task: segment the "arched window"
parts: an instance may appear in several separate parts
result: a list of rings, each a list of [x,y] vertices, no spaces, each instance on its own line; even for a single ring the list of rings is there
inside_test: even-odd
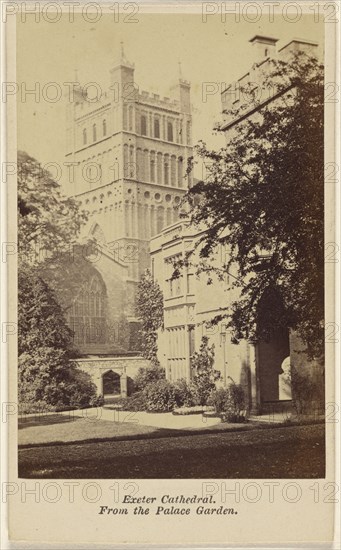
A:
[[[186,128],[186,134],[187,144],[190,144],[191,138],[191,125],[190,121],[187,121]]]
[[[179,187],[183,187],[184,182],[183,181],[183,161],[182,157],[179,157],[178,162],[178,183]]]
[[[151,159],[150,164],[150,178],[151,182],[155,183],[155,160],[153,159]]]
[[[129,107],[128,116],[128,129],[129,131],[133,131],[133,106],[131,106]]]
[[[164,208],[161,206],[160,205],[157,209],[157,220],[156,218],[157,224],[157,233],[160,233],[162,230],[165,224],[164,223]]]
[[[141,118],[141,135],[147,135],[147,120],[145,115],[142,115]]]
[[[265,51],[265,55],[267,58],[268,54],[268,50],[266,47]]]
[[[87,143],[87,132],[85,127],[83,130],[83,144],[86,145]]]
[[[165,185],[169,185],[169,166],[168,162],[165,162],[164,167],[164,183]]]
[[[161,184],[162,182],[162,165],[163,161],[162,157],[162,153],[157,153],[157,183]]]
[[[73,303],[70,319],[70,326],[74,333],[74,340],[76,344],[94,344],[105,343],[106,339],[105,326],[105,288],[96,275],[81,289]]]
[[[137,150],[137,177],[143,181],[144,181],[145,176],[144,157],[143,152],[139,147]]]
[[[160,122],[158,118],[157,118],[155,119],[154,120],[154,137],[156,138],[160,138]]]
[[[136,176],[136,167],[134,151],[134,146],[130,145],[129,150],[129,177],[131,178],[135,178]]]
[[[107,127],[106,120],[104,119],[102,124],[103,126],[103,136],[105,137],[107,133]]]
[[[173,156],[171,158],[171,185],[174,186],[176,185],[176,178],[177,180],[176,174],[177,170],[176,169],[176,158],[177,157]]]
[[[97,133],[96,124],[93,124],[93,141],[94,143],[97,139]]]
[[[173,142],[173,124],[170,122],[168,122],[167,125],[167,137],[168,141]]]
[[[149,176],[148,172],[150,167],[149,164],[149,153],[147,149],[146,148],[143,152],[143,166],[144,180],[147,181],[148,181],[148,176]]]

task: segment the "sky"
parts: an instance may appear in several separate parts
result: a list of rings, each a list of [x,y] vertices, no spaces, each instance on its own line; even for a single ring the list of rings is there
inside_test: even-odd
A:
[[[169,96],[169,89],[179,78],[179,60],[183,77],[191,82],[191,96],[193,107],[193,142],[203,139],[212,147],[223,146],[223,136],[214,136],[212,129],[215,121],[219,120],[221,111],[220,90],[247,72],[253,62],[254,51],[249,41],[256,33],[278,38],[278,49],[294,38],[313,40],[323,44],[323,18],[318,21],[311,15],[304,15],[295,23],[286,21],[282,15],[275,16],[274,23],[265,14],[259,21],[252,23],[242,19],[237,23],[235,15],[227,16],[224,23],[220,14],[208,17],[204,23],[201,14],[175,13],[148,14],[138,13],[127,18],[137,22],[124,21],[127,13],[103,14],[97,22],[89,22],[80,14],[75,14],[74,21],[67,13],[54,23],[46,21],[42,16],[37,23],[32,16],[27,15],[26,20],[17,19],[17,81],[20,91],[18,95],[18,148],[24,150],[43,164],[50,162],[63,163],[65,150],[65,121],[66,101],[63,96],[55,102],[46,101],[44,90],[49,82],[58,83],[55,88],[63,92],[67,90],[64,82],[75,81],[75,68],[78,81],[82,84],[97,82],[104,91],[109,85],[109,71],[117,57],[123,40],[126,58],[135,64],[135,80],[140,89]],[[217,92],[203,99],[203,88],[206,83],[213,83]],[[37,86],[38,98],[24,92]]]

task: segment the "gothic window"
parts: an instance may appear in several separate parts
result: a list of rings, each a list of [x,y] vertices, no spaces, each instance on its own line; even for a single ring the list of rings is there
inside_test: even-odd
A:
[[[103,284],[97,276],[94,276],[80,291],[74,301],[71,309],[70,326],[74,333],[74,340],[75,344],[97,344],[106,342],[105,327],[105,289]]]
[[[168,162],[165,162],[164,167],[164,183],[165,185],[169,185],[169,166]]]
[[[104,119],[102,124],[103,126],[103,136],[105,137],[107,133],[107,127],[106,120]]]
[[[157,209],[157,233],[160,233],[162,230],[164,226],[164,208],[161,206],[160,205]]]
[[[162,182],[162,153],[158,153],[157,156],[157,183],[161,184]]]
[[[171,158],[171,185],[174,186],[176,185],[176,158],[177,157],[173,156]]]
[[[128,107],[125,103],[123,106],[123,129],[126,130],[128,126]]]
[[[143,166],[144,180],[147,181],[149,180],[149,176],[148,172],[150,167],[149,164],[149,153],[147,149],[145,149],[143,153]]]
[[[144,181],[145,177],[144,157],[143,151],[139,148],[137,150],[137,177],[142,181]]]
[[[190,121],[187,121],[186,127],[187,143],[188,144],[190,144],[191,138],[191,126]]]
[[[167,137],[168,141],[173,142],[173,124],[170,122],[168,122],[167,125]]]
[[[97,139],[97,133],[96,124],[93,124],[93,141],[94,143]]]
[[[85,127],[83,130],[83,144],[86,145],[87,143],[87,132]]]
[[[141,118],[141,135],[147,136],[147,119],[145,115],[142,115]]]
[[[166,292],[168,295],[168,297],[173,297],[182,295],[182,287],[183,275],[178,276],[180,277],[173,278],[174,273],[178,262],[182,259],[182,254],[178,254],[171,257],[166,258],[165,261],[166,285]]]
[[[154,137],[156,138],[160,138],[160,122],[158,118],[155,118],[154,121]]]
[[[129,131],[133,131],[133,106],[131,106],[129,107],[128,116],[128,129]]]
[[[150,178],[151,182],[155,183],[155,160],[153,159],[151,159],[150,164]]]
[[[178,162],[178,183],[179,187],[182,187],[184,182],[183,181],[183,161],[182,157],[179,157]]]
[[[135,178],[136,176],[136,166],[134,154],[134,146],[131,145],[129,148],[129,177],[131,178]]]

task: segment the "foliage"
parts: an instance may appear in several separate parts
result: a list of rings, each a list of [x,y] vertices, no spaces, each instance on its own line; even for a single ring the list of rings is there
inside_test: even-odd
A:
[[[204,336],[202,339],[199,351],[194,353],[192,359],[192,366],[194,373],[191,385],[191,390],[194,397],[195,404],[205,405],[211,393],[216,387],[215,383],[220,377],[220,372],[213,368],[214,362],[214,345],[210,346],[208,344],[208,337]]]
[[[39,264],[39,275],[56,294],[57,299],[62,308],[66,311],[83,285],[87,283],[95,276],[100,279],[105,289],[103,280],[99,272],[91,261],[91,258],[96,257],[98,251],[94,242],[87,242],[86,245],[75,244],[66,252],[60,252],[52,257],[46,258]],[[67,281],[67,286],[64,282]]]
[[[19,272],[18,287],[18,323],[19,359],[18,363],[19,395],[19,401],[27,404],[40,402],[53,407],[73,406],[77,407],[92,405],[96,397],[96,387],[91,381],[90,376],[80,371],[72,361],[73,352],[72,343],[72,332],[68,327],[61,308],[56,299],[55,294],[37,274],[34,268],[22,265]]]
[[[223,418],[229,422],[241,422],[245,421],[246,407],[246,401],[244,389],[241,385],[237,384],[231,379],[230,385],[226,388],[220,388],[213,391],[210,396],[209,400],[209,404],[215,407],[216,412],[222,415]]]
[[[321,357],[324,351],[324,133],[324,103],[323,66],[313,57],[301,52],[284,61],[269,60],[270,70],[264,75],[260,98],[255,97],[247,103],[240,102],[231,110],[226,112],[227,119],[239,120],[235,129],[227,131],[228,145],[218,151],[209,150],[203,142],[196,147],[197,154],[207,167],[207,178],[195,184],[187,193],[190,219],[193,224],[208,228],[199,239],[200,261],[197,272],[206,271],[209,276],[215,272],[222,278],[232,269],[238,272],[233,284],[240,292],[240,299],[235,301],[226,316],[236,339],[247,338],[261,339],[263,330],[258,327],[258,308],[265,291],[281,296],[282,304],[278,313],[274,312],[272,321],[278,326],[286,326],[297,330],[305,343],[310,356]],[[229,258],[220,270],[209,263],[217,248],[219,242],[229,251]],[[275,99],[261,104],[269,90]],[[255,110],[253,117],[246,114]]]
[[[52,177],[50,173],[41,166],[38,161],[31,157],[27,153],[18,151],[18,217],[19,259],[33,263],[39,263],[46,254],[53,255],[69,249],[71,244],[75,242],[81,225],[86,219],[85,211],[80,211],[76,200],[72,198],[67,198],[62,194],[60,186]]]
[[[176,405],[174,386],[167,380],[160,380],[155,382],[148,384],[145,388],[143,392],[145,397],[146,403],[146,410],[150,412],[165,412],[172,411]]]
[[[29,353],[34,352],[39,348],[49,348],[66,353],[66,351],[71,352],[72,340],[72,332],[66,324],[62,309],[57,300],[55,293],[51,290],[46,282],[40,277],[35,269],[26,265],[22,264],[18,276],[18,351],[19,355],[26,352]]]
[[[24,152],[18,152],[18,225],[19,247],[18,307],[19,400],[25,409],[45,407],[50,410],[91,406],[101,403],[101,398],[96,397],[96,388],[89,375],[81,371],[71,359],[75,354],[72,342],[72,332],[67,325],[64,313],[85,274],[84,264],[91,267],[85,257],[78,258],[78,262],[74,259],[75,243],[81,224],[86,220],[85,213],[79,211],[77,202],[73,199],[63,196],[60,186],[38,162]],[[65,288],[65,279],[68,275],[70,282],[69,294]],[[73,279],[69,275],[73,269]]]
[[[174,409],[173,414],[177,416],[185,416],[195,414],[200,414],[204,416],[208,414],[207,413],[211,409],[206,406],[199,405],[195,405],[193,406],[184,406],[177,408]]]
[[[288,381],[290,382],[292,390],[292,400],[293,406],[298,417],[305,414],[315,414],[318,412],[324,411],[324,381],[322,376],[314,378],[306,373],[305,374],[298,370],[293,365],[288,376]]]
[[[153,363],[158,364],[157,353],[157,330],[163,327],[163,294],[158,284],[154,281],[150,271],[146,270],[142,276],[138,288],[136,307],[138,316],[142,324],[141,332],[142,350],[143,355]]]
[[[139,391],[134,393],[130,397],[123,398],[117,401],[119,409],[131,411],[146,411],[146,402],[145,395],[143,391]],[[116,408],[115,406],[112,408]]]
[[[134,379],[134,389],[137,391],[141,391],[150,383],[165,379],[165,370],[159,366],[155,364],[151,364],[151,366],[147,367],[140,367],[136,376]]]
[[[138,373],[134,381],[134,388],[136,391],[129,397],[119,402],[123,409],[139,411],[153,411],[157,412],[173,410],[174,407],[189,406],[193,405],[194,401],[190,387],[184,379],[172,383],[165,379],[165,370],[152,363],[151,367],[145,368],[140,368]]]
[[[90,375],[79,370],[73,362],[67,359],[65,352],[45,347],[40,347],[29,353],[24,353],[19,356],[19,402],[28,404],[31,403],[39,409],[39,404],[45,404],[48,409],[53,410],[63,409],[65,407],[76,408],[99,405],[100,399],[96,397],[96,386],[92,383]]]
[[[195,403],[195,396],[193,396],[192,388],[190,384],[188,384],[186,380],[182,378],[175,381],[173,385],[174,389],[175,399],[177,407],[192,407]]]
[[[211,393],[211,394],[208,401],[208,404],[214,406],[215,410],[218,414],[220,414],[227,411],[230,396],[228,388],[219,388],[215,390]]]

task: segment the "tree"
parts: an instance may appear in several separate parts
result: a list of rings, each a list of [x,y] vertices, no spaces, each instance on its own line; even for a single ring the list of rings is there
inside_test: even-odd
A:
[[[76,242],[80,226],[85,219],[85,214],[79,211],[77,201],[64,197],[59,185],[37,161],[25,153],[19,151],[18,158],[18,226],[19,248],[18,297],[18,309],[19,399],[21,405],[52,407],[72,406],[76,407],[94,404],[96,396],[96,388],[89,375],[80,371],[72,360],[74,353],[72,342],[72,332],[67,325],[64,314],[66,307],[48,284],[48,273],[57,290],[62,265],[68,268],[63,271],[63,277],[71,270],[70,261],[65,260],[71,244]],[[61,259],[59,274],[56,260],[57,256]],[[46,255],[51,263],[48,269]],[[72,290],[77,287],[75,281]]]
[[[80,211],[77,200],[65,197],[61,191],[60,185],[54,180],[49,172],[42,168],[39,162],[24,152],[18,151],[18,230],[20,259],[35,263],[39,262],[46,253],[52,255],[69,249],[71,244],[76,242],[81,224],[85,222],[86,216],[85,211]]]
[[[23,265],[19,272],[18,279],[18,322],[19,328],[18,351],[19,355],[25,352],[29,353],[40,347],[48,347],[64,351],[71,350],[72,346],[72,332],[66,324],[62,309],[57,300],[55,294],[41,277],[38,276],[37,272],[34,268]]]
[[[94,400],[96,395],[96,388],[87,374],[80,372],[72,361],[74,353],[72,345],[72,333],[67,325],[61,308],[57,301],[54,293],[32,267],[22,266],[19,272],[18,286],[19,372],[19,403],[43,404],[47,406],[83,406],[91,404]]]
[[[214,345],[210,346],[208,344],[208,337],[203,335],[199,351],[194,353],[192,359],[192,366],[194,373],[191,385],[192,392],[199,404],[204,406],[207,402],[212,392],[216,387],[215,383],[220,377],[220,372],[213,368],[214,362]]]
[[[191,223],[208,228],[197,243],[201,253],[198,271],[215,272],[222,276],[231,270],[232,265],[237,266],[238,274],[233,285],[240,289],[240,299],[235,301],[225,316],[237,339],[248,338],[260,339],[262,330],[259,323],[261,302],[265,293],[274,297],[273,310],[278,307],[278,315],[273,312],[271,323],[275,330],[276,324],[297,330],[306,345],[309,356],[321,357],[324,350],[324,169],[324,109],[323,66],[313,57],[300,52],[287,61],[272,61],[270,71],[264,76],[263,89],[272,89],[272,101],[261,105],[262,97],[228,112],[227,116],[240,121],[226,147],[218,151],[208,150],[202,141],[196,148],[199,158],[209,165],[206,179],[195,184],[187,194]],[[220,270],[206,263],[214,255],[218,242],[228,246],[230,257]],[[254,116],[246,114],[254,108]]]
[[[157,352],[157,330],[163,327],[163,294],[158,284],[154,281],[149,269],[142,276],[138,288],[136,306],[137,314],[141,322],[142,349],[143,355],[153,363],[158,365]]]

